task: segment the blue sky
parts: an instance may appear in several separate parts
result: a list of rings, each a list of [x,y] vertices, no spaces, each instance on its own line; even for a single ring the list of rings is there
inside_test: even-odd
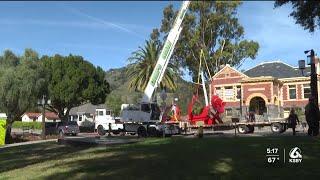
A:
[[[149,38],[149,34],[154,27],[159,27],[161,22],[163,8],[171,3],[179,9],[181,2],[162,1],[157,2],[153,1],[149,2],[123,2],[118,2],[0,2],[0,51],[2,52],[6,49],[10,49],[19,54],[23,53],[25,48],[31,48],[43,55],[45,54],[52,55],[56,53],[66,55],[70,53],[80,55],[94,64],[100,66],[106,70],[121,67],[127,64],[127,59],[133,51],[137,50],[138,47],[144,45],[144,41]],[[265,61],[272,61],[281,60],[291,65],[296,66],[299,59],[306,59],[302,51],[312,48],[320,52],[319,43],[320,36],[319,32],[312,34],[295,24],[293,19],[289,15],[291,11],[290,5],[275,9],[273,7],[273,2],[266,1],[258,2],[246,1],[239,7],[238,16],[241,24],[244,26],[246,39],[258,41],[260,46],[257,58],[253,61],[248,58],[240,69],[247,69]]]

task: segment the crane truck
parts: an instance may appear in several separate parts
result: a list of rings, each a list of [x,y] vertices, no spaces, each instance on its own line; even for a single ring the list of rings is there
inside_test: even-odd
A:
[[[210,102],[206,91],[204,77],[202,69],[199,71],[202,82],[206,106],[205,106],[200,114],[193,114],[192,109],[194,104],[197,99],[197,95],[193,97],[191,102],[188,107],[188,120],[185,122],[174,123],[162,121],[162,114],[156,102],[152,98],[154,91],[159,85],[163,77],[169,61],[173,52],[174,48],[182,29],[181,25],[190,2],[188,1],[183,1],[182,5],[174,22],[173,27],[170,31],[159,56],[155,67],[149,80],[146,88],[144,91],[144,95],[141,102],[137,105],[122,104],[121,109],[121,120],[123,123],[123,130],[131,134],[137,134],[141,137],[164,135],[169,136],[180,133],[180,129],[187,128],[198,128],[199,126],[208,127],[236,127],[239,131],[239,133],[252,133],[254,130],[254,126],[261,126],[270,125],[273,132],[280,133],[285,131],[285,122],[281,119],[277,119],[276,121],[259,123],[258,122],[248,123],[249,122],[222,123],[221,115],[224,111],[225,104],[218,96],[209,94],[211,95]]]
[[[176,43],[178,39],[182,29],[181,25],[187,10],[190,3],[189,1],[184,1],[181,7],[175,20],[172,28],[169,33],[164,45],[159,56],[155,67],[152,73],[145,90],[142,100],[138,105],[134,105],[124,104],[121,107],[121,120],[123,123],[124,131],[132,134],[137,133],[139,137],[156,136],[163,135],[170,136],[176,134],[178,134],[180,130],[178,125],[173,124],[169,124],[161,121],[161,113],[160,109],[157,104],[153,99],[153,95],[155,90],[159,85],[165,73],[167,66],[172,54]]]

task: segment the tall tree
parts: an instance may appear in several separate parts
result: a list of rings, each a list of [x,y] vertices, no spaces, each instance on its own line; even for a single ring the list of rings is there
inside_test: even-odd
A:
[[[212,74],[216,73],[219,70],[220,66],[228,63],[233,66],[240,66],[246,58],[254,59],[256,57],[259,46],[258,42],[244,40],[244,28],[240,25],[236,16],[237,8],[241,3],[237,1],[192,1],[186,14],[182,24],[183,28],[173,54],[174,63],[189,70],[190,74],[194,80],[197,78],[199,65],[200,52],[203,50],[209,68]],[[163,17],[160,32],[161,32],[160,36],[156,36],[157,30],[154,30],[151,36],[155,37],[161,37],[166,38],[174,22],[177,13],[171,4],[163,10]],[[206,77],[208,78],[209,73],[205,73]]]
[[[105,72],[99,67],[95,68],[92,64],[85,60],[80,56],[76,56],[70,55],[65,57],[60,55],[56,55],[52,57],[45,56],[42,58],[46,70],[49,74],[48,81],[48,94],[51,100],[51,105],[49,105],[49,110],[56,112],[61,119],[65,121],[68,117],[70,109],[74,107],[78,106],[86,102],[90,102],[93,104],[104,103],[106,98],[106,94],[109,93],[109,84],[104,80]]]
[[[7,137],[11,136],[10,135],[11,129],[11,125],[14,120],[19,120],[21,116],[25,111],[31,107],[35,107],[40,93],[44,88],[46,74],[41,66],[38,61],[39,60],[38,56],[34,56],[30,57],[27,52],[35,52],[29,49],[30,50],[26,50],[24,55],[19,57],[15,55],[10,51],[5,51],[3,56],[0,57],[0,64],[5,65],[0,68],[0,106],[1,112],[5,112],[8,116],[7,120],[7,124],[9,124],[7,132],[8,132]],[[21,59],[29,59],[25,61]]]
[[[293,10],[290,14],[296,21],[296,24],[298,24],[302,26],[305,30],[309,30],[309,32],[313,32],[318,28],[320,27],[320,1],[316,0],[308,0],[310,1],[304,0],[276,0],[274,4],[275,8],[279,7],[285,4],[291,3]]]
[[[20,119],[20,116],[24,113],[26,109],[36,106],[36,103],[41,91],[44,90],[46,73],[42,68],[39,62],[39,58],[36,52],[30,49],[26,49],[24,55],[19,57],[15,55],[10,51],[5,51],[3,56],[0,57],[0,63],[5,66],[1,68],[0,73],[1,74],[0,81],[2,85],[0,88],[0,106],[2,110],[6,112],[8,116],[13,118],[10,120],[15,120]],[[31,57],[29,53],[33,53],[33,56]],[[23,59],[29,59],[24,61]]]
[[[128,76],[130,80],[129,87],[131,90],[135,90],[142,91],[146,88],[148,81],[154,69],[158,59],[157,59],[160,53],[160,46],[159,42],[152,40],[148,40],[143,48],[139,46],[139,50],[135,51],[132,55],[128,60],[131,64],[129,66],[128,72]],[[166,88],[170,90],[176,90],[176,84],[174,80],[175,73],[177,72],[177,68],[171,63],[168,63],[168,65],[162,80],[160,83],[160,88]]]
[[[119,116],[120,114],[121,106],[123,103],[123,102],[120,95],[109,95],[108,97],[107,95],[106,104],[109,109],[110,107],[113,112],[115,116]]]
[[[20,62],[20,61],[19,57],[15,55],[12,51],[8,50],[5,50],[2,57],[1,55],[0,58],[0,63],[1,67],[5,68],[8,67],[13,67],[17,66]]]

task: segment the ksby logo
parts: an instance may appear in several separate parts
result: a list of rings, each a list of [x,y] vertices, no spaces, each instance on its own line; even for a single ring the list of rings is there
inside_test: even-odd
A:
[[[290,156],[289,161],[291,163],[301,163],[302,161],[302,150],[301,152],[300,148],[296,147],[294,148],[292,148],[289,153],[289,158]]]

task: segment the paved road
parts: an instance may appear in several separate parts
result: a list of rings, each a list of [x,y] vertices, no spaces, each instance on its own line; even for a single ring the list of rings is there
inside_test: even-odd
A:
[[[112,135],[112,137],[108,137],[107,135],[101,137],[96,133],[79,133],[78,136],[65,136],[64,139],[69,141],[76,142],[86,143],[99,144],[107,145],[108,144],[119,144],[136,142],[138,141],[137,136],[127,135],[123,136],[117,135]],[[254,137],[275,136],[292,136],[292,129],[287,129],[286,132],[279,134],[272,133],[270,127],[257,128],[256,126],[254,133],[250,134],[239,134],[237,131],[236,135],[239,137]],[[225,130],[223,131],[204,131],[204,137],[235,137],[235,130]],[[51,139],[47,140],[43,140],[26,142],[11,144],[0,147],[0,149],[16,146],[33,144],[47,142],[53,142],[58,140],[56,139]],[[297,133],[295,134],[298,136],[306,136],[307,134],[306,130],[303,130],[299,124],[296,129]],[[183,136],[189,138],[195,137],[196,131],[193,131],[193,133],[188,133],[188,136],[180,135],[176,136]],[[21,133],[23,132],[16,129],[12,132]]]
[[[254,133],[250,134],[239,134],[237,131],[236,135],[240,137],[254,137],[273,136],[292,136],[292,130],[291,128],[286,130],[286,132],[280,134],[274,133],[271,130],[270,126],[266,126],[266,127],[259,128],[255,127],[255,129]],[[220,137],[233,137],[235,136],[235,132],[233,128],[232,130],[214,131],[206,131],[204,132],[205,136]],[[79,138],[88,137],[93,138],[99,135],[95,133],[81,133],[76,137],[67,137],[70,138]],[[296,129],[296,135],[299,136],[306,136],[307,134],[306,130],[303,131],[303,129],[299,124]],[[188,134],[189,136],[187,137],[194,137],[194,136],[197,132],[196,130]],[[131,138],[137,137],[137,135],[131,136],[133,135],[125,135],[125,137],[133,137]],[[112,135],[112,137],[122,137],[119,135]],[[106,135],[101,138],[105,138],[108,136]],[[179,136],[184,136],[183,134],[181,135],[176,135]]]
[[[266,126],[261,128],[255,127],[254,133],[248,134],[241,134],[237,132],[236,133],[237,136],[244,137],[255,137],[272,136],[292,136],[292,130],[291,128],[286,130],[285,132],[280,134],[274,133],[271,130],[270,126]],[[208,136],[227,137],[231,137],[235,136],[235,131],[233,128],[232,130],[216,131],[204,131],[204,134]],[[296,129],[296,135],[299,136],[306,136],[307,134],[307,129],[303,130],[303,129],[299,124]],[[193,131],[193,133],[197,133],[197,131]]]
[[[250,134],[239,134],[237,131],[237,135],[242,136],[286,136],[292,135],[292,130],[291,128],[286,130],[286,132],[279,134],[272,133],[270,126],[260,128],[256,127],[254,133]],[[223,135],[227,136],[234,135],[235,133],[234,129],[230,130],[216,131],[205,131],[205,134],[210,134]],[[92,138],[98,136],[100,136],[96,133],[79,133],[77,137],[68,136],[69,140],[71,138],[92,137]],[[296,129],[297,133],[297,135],[306,135],[307,128],[303,132],[301,125],[298,125]],[[20,134],[21,133],[22,135],[22,130],[20,129],[13,129],[12,132]],[[41,134],[41,130],[37,130],[32,133],[38,134],[40,135]],[[130,135],[125,135],[131,137],[136,137],[137,135],[134,136]],[[112,135],[113,137],[117,137],[121,135]],[[195,129],[191,134],[197,132]],[[103,137],[107,137],[107,133],[106,135]]]

